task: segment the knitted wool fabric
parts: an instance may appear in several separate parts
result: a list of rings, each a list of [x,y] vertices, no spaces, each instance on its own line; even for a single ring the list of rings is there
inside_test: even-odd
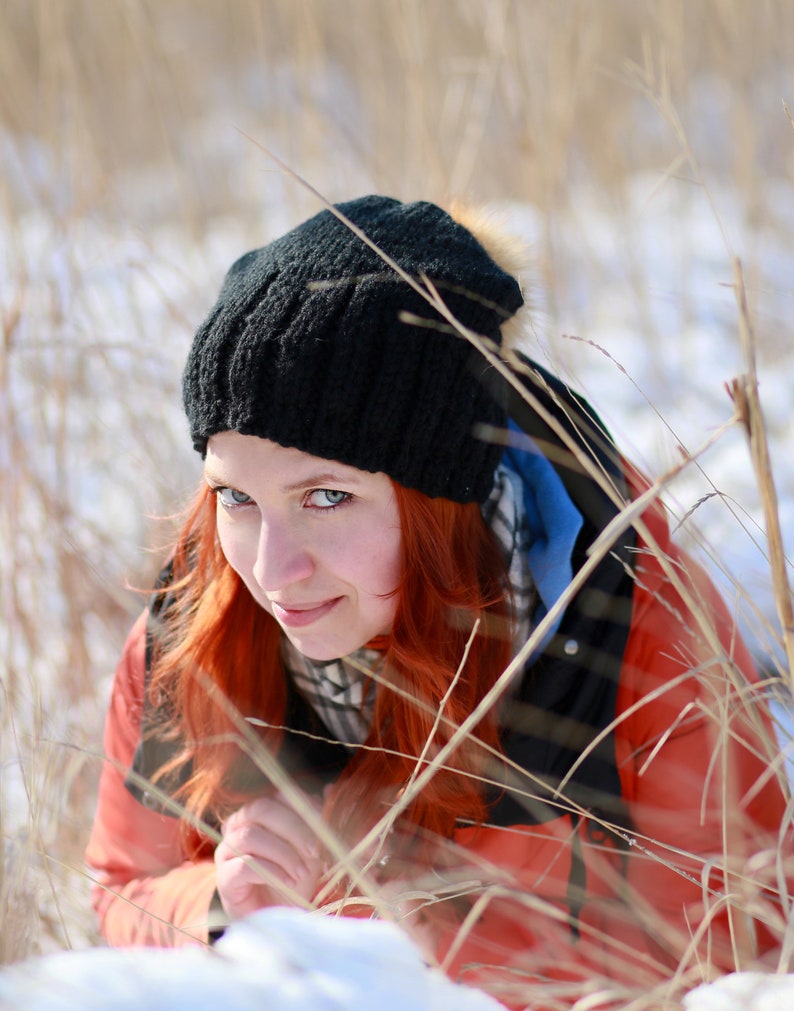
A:
[[[377,254],[327,209],[267,246],[244,255],[229,271],[215,306],[195,336],[183,377],[183,395],[194,447],[204,455],[209,436],[227,430],[258,436],[367,471],[384,473],[405,486],[460,502],[486,500],[503,449],[478,437],[482,425],[501,427],[505,413],[486,391],[480,379],[489,367],[485,359]],[[416,281],[429,278],[454,316],[467,328],[499,344],[501,326],[524,302],[517,281],[498,266],[471,233],[433,203],[405,204],[386,197],[369,196],[338,205],[338,209]]]

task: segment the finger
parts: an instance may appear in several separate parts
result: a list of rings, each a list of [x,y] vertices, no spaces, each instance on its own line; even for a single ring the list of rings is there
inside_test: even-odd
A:
[[[255,868],[245,859],[239,858],[228,862],[217,868],[216,885],[223,907],[230,916],[242,916],[275,902],[292,904],[296,891],[292,883],[286,879],[280,868],[259,862]]]
[[[293,887],[297,882],[280,866],[263,860],[257,860],[244,856],[239,856],[223,862],[215,868],[219,891],[221,887],[228,893],[241,893],[252,888],[277,888],[281,886]]]
[[[308,860],[317,856],[319,852],[319,845],[315,834],[294,809],[287,804],[281,795],[261,797],[242,806],[227,819],[223,827],[224,839],[251,825],[256,825],[290,843]]]
[[[293,843],[261,825],[249,821],[232,829],[224,831],[222,840],[216,850],[216,864],[232,861],[242,857],[248,857],[269,863],[279,868],[294,881],[303,877],[308,871],[311,858],[303,856]]]
[[[261,861],[248,857],[237,857],[216,863],[216,885],[224,907],[229,912],[236,911],[239,916],[243,908],[248,909],[253,901],[256,908],[276,902],[283,904],[302,904],[311,900],[316,892],[323,869],[319,860],[295,881],[282,868],[267,861]]]

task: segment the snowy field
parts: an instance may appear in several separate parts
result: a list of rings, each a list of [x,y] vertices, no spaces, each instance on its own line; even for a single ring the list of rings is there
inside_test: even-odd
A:
[[[646,59],[632,11],[643,8],[658,36],[674,3],[625,5],[627,29],[610,4],[609,32],[588,34],[586,18],[554,14],[579,3],[527,7],[526,59],[508,45],[519,5],[492,3],[493,20],[467,21],[415,10],[409,26],[398,4],[385,28],[353,0],[345,24],[362,43],[351,56],[340,42],[313,36],[300,14],[307,4],[267,0],[274,40],[295,21],[301,42],[291,63],[242,0],[235,18],[189,18],[175,1],[150,12],[149,30],[135,4],[96,7],[95,24],[59,22],[38,53],[20,43],[0,68],[6,95],[49,97],[50,130],[34,129],[34,103],[13,117],[0,99],[0,325],[0,468],[4,476],[0,533],[0,826],[5,850],[0,892],[0,963],[42,953],[52,958],[0,972],[0,1009],[121,1008],[262,1007],[263,964],[270,1008],[490,1008],[488,997],[460,993],[423,966],[407,943],[384,924],[337,924],[272,915],[233,931],[216,953],[134,955],[90,950],[97,940],[81,858],[93,804],[104,708],[117,655],[172,529],[166,518],[181,508],[200,474],[180,408],[179,377],[189,342],[232,260],[319,209],[320,203],[257,145],[272,145],[307,182],[335,201],[378,190],[409,199],[474,193],[528,242],[533,264],[523,281],[533,309],[523,348],[588,397],[627,454],[654,478],[681,467],[663,493],[678,537],[703,559],[722,588],[765,671],[786,674],[758,481],[725,384],[746,371],[735,288],[734,257],[743,267],[784,546],[794,552],[794,334],[794,132],[780,101],[794,105],[785,32],[764,12],[732,29],[730,5],[714,0],[664,38],[689,74],[676,107],[696,157],[684,157],[683,142],[641,88],[626,96],[625,61]],[[736,977],[689,994],[685,1011],[791,1008],[790,978]],[[736,51],[721,68],[693,72],[686,30],[705,48],[716,24]],[[406,71],[432,75],[435,65],[421,27],[449,48],[443,96],[435,78],[415,80]],[[229,50],[192,90],[181,75],[205,66],[215,30]],[[260,32],[270,62],[237,61],[232,44]],[[129,55],[109,42],[127,29],[146,71],[128,83]],[[130,122],[112,104],[121,94],[143,104]],[[780,705],[781,743],[794,755],[787,709]],[[102,160],[99,123],[119,146]],[[498,80],[494,53],[515,76]],[[212,11],[214,0],[193,0],[193,11]],[[663,90],[654,56],[651,84]],[[598,109],[579,97],[602,94]]]
[[[485,994],[453,984],[437,970],[429,969],[401,930],[385,922],[316,917],[278,908],[261,912],[233,926],[210,954],[202,949],[128,951],[100,949],[57,955],[0,973],[0,1011],[140,1011],[141,1007],[153,1011],[216,1011],[220,1007],[233,1011],[370,1011],[376,1007],[382,1011],[497,1011],[502,1006]]]
[[[503,1006],[482,992],[452,984],[440,971],[428,968],[401,930],[385,922],[314,917],[290,910],[268,909],[234,925],[211,953],[197,948],[129,950],[98,949],[55,955],[0,971],[0,1011],[164,1011],[215,1011],[220,1006],[230,1011],[422,1011],[498,1011]],[[794,975],[738,973],[693,989],[683,999],[683,1011],[790,1011],[794,1000]]]
[[[26,220],[13,245],[6,240],[0,248],[4,276],[25,271],[30,278],[29,308],[18,334],[22,347],[47,325],[36,312],[51,313],[53,291],[67,309],[49,347],[35,352],[35,374],[15,373],[9,390],[30,469],[44,488],[53,482],[54,465],[65,470],[70,507],[66,537],[96,570],[100,584],[114,593],[146,540],[146,514],[161,510],[163,500],[185,494],[197,475],[178,401],[177,379],[190,335],[229,262],[245,247],[245,239],[228,221],[209,228],[205,244],[191,244],[167,229],[145,236],[108,234],[90,223],[70,234],[68,248],[41,213]],[[653,180],[633,180],[630,236],[586,192],[572,201],[571,216],[559,222],[555,240],[565,299],[553,307],[541,288],[533,288],[534,324],[525,348],[587,393],[623,446],[650,474],[660,475],[685,453],[695,453],[733,414],[724,384],[742,371],[729,252],[706,207],[689,206],[690,192],[653,194]],[[234,931],[217,954],[132,954],[99,952],[56,956],[0,977],[0,1008],[56,1011],[77,1006],[94,1009],[213,1007],[222,1001],[232,1011],[259,1006],[266,990],[270,1008],[482,1008],[497,1006],[481,994],[455,994],[442,978],[425,970],[405,940],[377,927],[331,925],[330,937],[294,922],[299,959],[287,944],[284,923],[258,937],[255,929]],[[667,497],[674,516],[687,519],[679,533],[701,552],[742,613],[759,655],[782,654],[774,638],[756,634],[759,613],[772,629],[777,622],[764,549],[763,521],[744,431],[734,425],[672,484]],[[792,413],[789,360],[783,339],[760,363],[761,387],[786,544],[794,543],[794,470],[789,450]],[[52,629],[66,621],[69,601],[41,574],[58,569],[58,545],[41,537],[41,501],[15,515],[17,551],[30,550],[27,591],[46,609]],[[794,266],[791,250],[769,244],[753,282],[757,314],[767,332],[784,334]],[[772,995],[768,981],[750,1002],[738,980],[713,994],[706,987],[687,999],[686,1010],[790,1007],[791,996]],[[48,704],[48,738],[69,742],[84,719],[96,723],[99,691],[61,710]],[[17,766],[6,764],[3,785],[6,836],[25,830],[29,787]],[[63,642],[53,635],[21,690],[46,686],[47,672],[68,661]],[[536,243],[540,216],[529,204],[499,207],[512,228]],[[106,680],[115,660],[113,647],[97,628],[93,660]],[[41,424],[58,424],[63,458],[55,460],[41,440]],[[763,241],[741,222],[731,221],[735,251]],[[59,398],[56,385],[66,376],[75,378],[75,392]],[[627,239],[635,252],[630,279],[621,252]],[[794,192],[780,188],[777,200],[794,209]],[[395,986],[383,982],[393,967]],[[130,485],[130,467],[141,479]],[[724,192],[725,206],[737,204]],[[140,405],[131,413],[129,396]]]

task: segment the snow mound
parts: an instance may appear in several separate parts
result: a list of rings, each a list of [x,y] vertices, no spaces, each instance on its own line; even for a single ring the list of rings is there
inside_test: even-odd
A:
[[[387,922],[327,917],[278,908],[261,911],[233,925],[211,951],[197,946],[178,949],[96,949],[61,953],[12,966],[0,972],[0,1011],[142,1011],[173,1011],[187,1007],[194,1011],[323,1011],[448,1011],[502,1011],[501,1005],[483,993],[454,984],[439,971],[426,966],[416,948],[399,928]]]
[[[782,975],[749,972],[731,974],[711,983],[701,985],[687,995],[683,1000],[684,1011],[790,1011],[794,1006],[794,974]]]

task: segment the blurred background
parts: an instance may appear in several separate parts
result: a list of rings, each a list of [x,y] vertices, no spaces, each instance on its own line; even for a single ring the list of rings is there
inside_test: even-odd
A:
[[[779,663],[781,649],[759,499],[743,434],[724,384],[745,368],[736,309],[733,257],[741,257],[786,542],[794,536],[794,479],[789,461],[794,346],[790,323],[794,284],[794,126],[785,103],[794,107],[794,2],[772,0],[225,0],[0,0],[0,417],[2,617],[0,621],[0,823],[5,854],[0,877],[0,961],[96,941],[82,862],[101,752],[101,725],[114,664],[172,531],[164,518],[180,510],[199,476],[178,403],[181,366],[191,337],[233,259],[320,209],[322,203],[376,191],[408,199],[485,203],[530,244],[531,268],[523,280],[534,310],[525,348],[590,396],[626,450],[655,476],[715,439],[668,490],[675,524],[713,568],[765,663]]]

